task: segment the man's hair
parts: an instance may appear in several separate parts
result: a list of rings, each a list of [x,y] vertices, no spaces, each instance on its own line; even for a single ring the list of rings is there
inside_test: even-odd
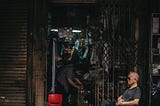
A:
[[[131,74],[132,74],[136,81],[140,80],[139,79],[139,74],[136,72],[132,71],[128,73]]]

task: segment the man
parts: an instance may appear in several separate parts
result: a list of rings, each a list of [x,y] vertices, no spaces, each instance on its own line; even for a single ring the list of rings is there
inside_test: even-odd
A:
[[[60,69],[58,75],[56,77],[57,81],[56,88],[56,93],[60,93],[63,94],[63,106],[70,106],[68,98],[70,94],[74,87],[74,89],[76,89],[80,90],[83,86],[81,82],[76,76],[73,68],[73,64],[67,64],[63,66],[64,67]],[[73,105],[73,102],[72,105],[76,106],[75,102],[76,104],[75,100]],[[72,95],[74,95],[73,93]]]
[[[129,88],[126,89],[123,94],[119,97],[118,98],[117,106],[118,104],[119,106],[122,105],[130,106],[134,105],[134,106],[139,104],[140,96],[141,98],[141,93],[140,88],[139,88],[137,83],[139,79],[139,76],[137,72],[130,72],[128,75],[128,80],[127,78],[128,82]]]

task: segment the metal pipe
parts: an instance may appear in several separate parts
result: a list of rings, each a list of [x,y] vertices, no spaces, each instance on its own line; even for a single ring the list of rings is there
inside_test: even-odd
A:
[[[52,45],[53,43],[52,48],[52,81],[51,92],[54,93],[55,91],[55,44],[56,46],[55,41],[53,37],[53,41]]]

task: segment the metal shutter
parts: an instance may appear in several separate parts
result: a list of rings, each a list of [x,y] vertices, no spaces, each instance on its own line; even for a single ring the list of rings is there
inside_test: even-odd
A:
[[[27,7],[27,0],[1,0],[0,3],[0,106],[26,106],[26,83],[27,59],[27,17],[28,12]]]

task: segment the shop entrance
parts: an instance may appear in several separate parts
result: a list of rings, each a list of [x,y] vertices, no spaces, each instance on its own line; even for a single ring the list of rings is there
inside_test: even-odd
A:
[[[101,3],[87,4],[49,4],[48,17],[48,26],[49,30],[48,39],[49,43],[48,48],[48,92],[57,93],[56,88],[59,74],[67,63],[73,62],[73,68],[79,70],[76,74],[80,80],[83,84],[83,90],[79,90],[76,99],[78,106],[100,106],[103,100],[109,99],[112,101],[116,101],[117,98],[123,91],[127,86],[126,82],[128,71],[137,71],[137,48],[136,50],[138,37],[135,33],[137,29],[135,27],[136,23],[135,10],[134,6],[131,2],[129,3],[122,4],[118,2],[111,2],[108,4]],[[71,92],[69,101],[72,102],[76,98],[72,98],[72,94]]]

